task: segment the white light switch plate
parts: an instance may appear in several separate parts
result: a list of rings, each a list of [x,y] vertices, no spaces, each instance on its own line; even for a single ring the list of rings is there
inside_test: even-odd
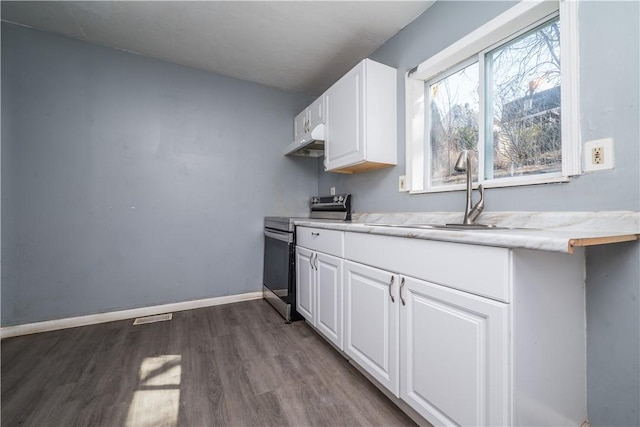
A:
[[[407,190],[406,179],[406,175],[403,175],[399,176],[399,182],[398,191],[400,192],[404,192],[409,190]]]

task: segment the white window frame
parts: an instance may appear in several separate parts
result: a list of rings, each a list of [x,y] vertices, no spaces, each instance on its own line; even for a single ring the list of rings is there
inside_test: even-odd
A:
[[[578,29],[577,22],[578,0],[528,0],[523,1],[420,64],[405,74],[406,108],[406,177],[407,187],[412,194],[463,190],[465,184],[456,184],[433,187],[425,185],[429,178],[425,176],[429,169],[426,163],[425,148],[428,144],[424,134],[429,125],[425,121],[425,112],[426,82],[471,59],[522,32],[534,24],[559,14],[560,18],[561,62],[561,108],[562,172],[554,174],[529,175],[513,178],[509,177],[480,181],[485,188],[518,186],[569,181],[569,177],[581,174],[581,147],[580,140]],[[479,164],[484,168],[484,158],[479,158]],[[483,143],[482,127],[479,144]],[[481,75],[485,72],[480,64]],[[481,117],[483,113],[481,104]]]

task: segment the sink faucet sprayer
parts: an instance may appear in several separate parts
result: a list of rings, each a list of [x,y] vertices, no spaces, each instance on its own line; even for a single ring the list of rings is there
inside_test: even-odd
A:
[[[477,186],[480,193],[480,199],[476,205],[472,207],[472,186],[471,161],[468,150],[463,150],[460,154],[453,169],[458,172],[466,172],[466,202],[465,213],[463,221],[463,225],[472,225],[474,222],[482,212],[484,208],[484,189],[482,185]]]

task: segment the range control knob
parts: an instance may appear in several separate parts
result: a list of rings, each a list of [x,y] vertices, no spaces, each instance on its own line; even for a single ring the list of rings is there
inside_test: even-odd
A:
[[[339,196],[338,199],[339,202],[341,202],[345,199],[344,198],[343,196]]]
[[[333,199],[334,202],[337,202],[338,201],[338,197],[336,195]]]
[[[312,204],[316,204],[319,203],[319,199],[317,198],[313,198],[312,200]]]

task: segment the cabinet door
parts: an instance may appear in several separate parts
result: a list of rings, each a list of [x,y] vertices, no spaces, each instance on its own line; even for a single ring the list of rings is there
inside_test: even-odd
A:
[[[314,253],[307,249],[297,246],[296,251],[296,310],[309,322],[314,324],[315,304],[315,285],[314,281],[315,271],[312,266],[312,257]]]
[[[395,396],[399,396],[398,341],[399,302],[398,297],[398,276],[388,272],[348,261],[344,261],[345,311],[345,338],[344,351],[375,379],[390,390]]]
[[[327,169],[333,169],[352,164],[363,160],[365,156],[364,137],[364,128],[363,95],[365,72],[365,61],[353,69],[332,86],[325,94],[326,128],[325,153]]]
[[[509,305],[408,277],[401,277],[400,296],[407,302],[401,309],[401,398],[434,425],[456,425],[469,426],[510,425],[508,413],[509,373],[508,343]]]
[[[343,349],[342,318],[342,313],[343,309],[342,304],[342,267],[343,261],[339,258],[318,252],[315,264],[317,266],[316,277],[316,297],[317,295],[316,327],[328,340],[342,350]]]
[[[312,129],[316,126],[320,124],[324,123],[324,107],[323,96],[319,96],[308,108],[309,114],[309,128]]]
[[[308,121],[309,113],[308,115],[309,110],[307,108],[303,111],[294,118],[294,141],[298,142],[302,140],[304,136],[307,131]]]

